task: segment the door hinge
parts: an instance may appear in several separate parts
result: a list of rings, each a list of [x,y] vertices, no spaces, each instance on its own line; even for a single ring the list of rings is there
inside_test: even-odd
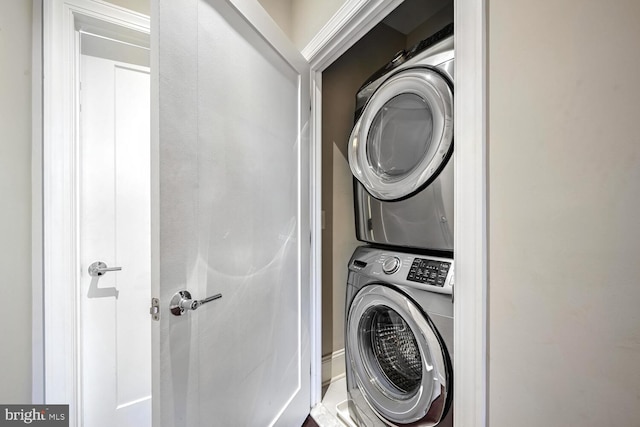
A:
[[[160,312],[160,302],[158,298],[152,298],[151,302],[150,313],[154,321],[159,321],[160,315],[159,310]]]

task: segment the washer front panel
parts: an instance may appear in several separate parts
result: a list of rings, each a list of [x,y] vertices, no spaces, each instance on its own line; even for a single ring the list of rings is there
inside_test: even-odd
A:
[[[380,417],[391,422],[405,424],[420,421],[422,426],[436,426],[445,415],[447,397],[450,387],[448,374],[449,358],[429,317],[406,296],[393,288],[379,284],[373,284],[364,287],[356,294],[350,306],[347,321],[347,343],[351,366],[358,386],[367,402]]]

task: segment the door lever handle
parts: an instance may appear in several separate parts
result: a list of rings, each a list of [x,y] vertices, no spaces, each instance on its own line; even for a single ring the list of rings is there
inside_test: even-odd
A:
[[[101,276],[108,272],[115,271],[121,271],[123,267],[108,267],[106,263],[99,261],[92,263],[88,268],[88,272],[90,276],[95,277]]]
[[[201,300],[193,300],[191,295],[189,291],[184,290],[176,293],[172,298],[170,302],[170,310],[172,314],[176,316],[180,316],[184,314],[190,310],[195,310],[200,307],[200,306],[220,298],[223,296],[219,293]]]

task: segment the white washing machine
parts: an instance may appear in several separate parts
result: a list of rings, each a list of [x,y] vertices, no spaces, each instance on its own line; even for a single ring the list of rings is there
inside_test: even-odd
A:
[[[454,64],[453,23],[407,52],[400,53],[384,68],[373,75],[358,92],[356,100],[356,118],[349,142],[349,164],[354,177],[354,194],[356,225],[356,237],[363,242],[387,246],[452,252],[454,235],[453,107],[453,72]]]
[[[405,253],[363,246],[356,249],[349,263],[347,290],[345,340],[348,411],[353,422],[360,427],[375,427],[409,425],[416,427],[438,426],[449,427],[453,426],[453,304],[452,300],[454,268],[452,259]]]

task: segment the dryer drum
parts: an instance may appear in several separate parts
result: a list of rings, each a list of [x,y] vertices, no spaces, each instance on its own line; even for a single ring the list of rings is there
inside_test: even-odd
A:
[[[366,149],[368,163],[376,174],[390,181],[399,180],[416,169],[427,154],[432,144],[433,124],[433,118],[430,106],[424,99],[414,93],[402,93],[389,100],[377,113],[373,119],[370,127]]]

